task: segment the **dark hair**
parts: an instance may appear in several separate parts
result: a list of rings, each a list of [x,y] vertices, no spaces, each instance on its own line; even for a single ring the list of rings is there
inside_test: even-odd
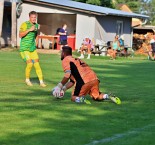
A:
[[[31,11],[29,14],[29,16],[32,15],[37,15],[37,12],[35,11]]]
[[[72,55],[72,48],[68,46],[63,46],[62,49],[63,52],[68,56],[68,55]]]

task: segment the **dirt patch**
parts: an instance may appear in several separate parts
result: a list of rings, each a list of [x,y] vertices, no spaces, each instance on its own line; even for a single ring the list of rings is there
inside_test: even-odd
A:
[[[60,50],[44,49],[37,49],[38,54],[39,53],[48,54],[60,54]],[[4,51],[2,52],[7,51],[11,51],[9,52],[14,51],[19,51],[19,48],[15,48],[8,47],[4,48],[1,48],[0,51]]]
[[[37,49],[38,54],[39,53],[48,54],[59,54],[60,52],[60,50],[56,50],[46,49]]]
[[[7,47],[5,48],[0,48],[0,51],[18,51],[20,49],[16,48]]]

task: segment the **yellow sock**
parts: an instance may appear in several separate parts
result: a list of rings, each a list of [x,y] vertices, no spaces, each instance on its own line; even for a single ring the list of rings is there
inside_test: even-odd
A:
[[[26,79],[29,79],[30,78],[30,74],[33,64],[34,63],[27,63],[26,70],[25,68]]]
[[[43,80],[43,77],[41,68],[39,64],[39,62],[35,62],[34,65],[36,71],[37,77],[38,75],[39,80]]]

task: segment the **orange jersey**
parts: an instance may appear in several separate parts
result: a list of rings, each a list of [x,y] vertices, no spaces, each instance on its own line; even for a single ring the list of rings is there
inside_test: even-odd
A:
[[[84,84],[92,81],[98,79],[94,71],[84,62],[78,58],[73,58],[72,56],[68,56],[64,58],[62,62],[62,66],[64,70],[65,74],[66,79],[67,78],[74,77],[74,81],[77,83]]]

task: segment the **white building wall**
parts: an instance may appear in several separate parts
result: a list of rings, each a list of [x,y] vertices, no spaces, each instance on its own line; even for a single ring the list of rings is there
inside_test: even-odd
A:
[[[125,17],[109,16],[97,16],[95,28],[96,32],[95,30],[95,38],[97,39],[101,39],[106,42],[109,41],[113,41],[116,34],[116,25],[117,21],[122,21],[123,23],[123,32],[125,45],[132,46],[131,41],[132,43],[132,37],[131,32],[132,34],[131,23],[131,18]]]
[[[90,39],[94,39],[95,25],[95,18],[96,20],[95,16],[84,15],[82,14],[77,14],[76,25],[76,49],[80,48],[82,42],[85,36],[89,37]]]

